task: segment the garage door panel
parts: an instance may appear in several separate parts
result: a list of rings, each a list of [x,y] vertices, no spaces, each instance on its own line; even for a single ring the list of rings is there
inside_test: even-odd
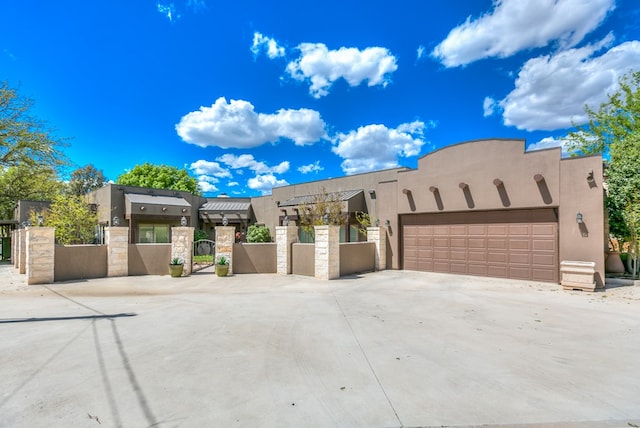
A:
[[[414,269],[428,271],[462,273],[476,275],[558,282],[558,270],[557,217],[553,209],[539,209],[490,212],[441,213],[410,215],[403,217],[403,268]]]

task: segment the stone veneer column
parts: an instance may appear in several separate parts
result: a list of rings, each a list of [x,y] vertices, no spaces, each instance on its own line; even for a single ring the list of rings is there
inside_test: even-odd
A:
[[[194,227],[172,227],[171,232],[172,239],[171,254],[171,259],[178,257],[180,259],[184,262],[183,276],[189,276],[192,272],[192,263],[193,247]]]
[[[289,225],[287,226],[276,226],[276,233],[277,257],[277,273],[285,275],[292,273],[292,244],[298,242],[298,227],[294,225]]]
[[[54,227],[28,227],[26,230],[26,267],[27,285],[38,284],[48,284],[54,282],[55,243]]]
[[[224,256],[229,261],[229,274],[233,273],[232,267],[233,261],[233,245],[235,241],[235,227],[231,226],[215,226],[216,257],[216,261],[220,256]]]
[[[339,242],[340,236],[340,227],[332,225],[324,225],[322,226],[315,226],[315,278],[327,280],[339,278],[340,274],[340,252]]]
[[[376,247],[375,252],[375,271],[384,270],[386,269],[386,229],[379,227],[367,227],[367,242],[374,242]]]
[[[18,268],[20,274],[26,274],[26,229],[19,229],[18,250],[18,256],[17,254],[18,262]]]
[[[18,265],[19,257],[18,258],[19,250],[18,252],[19,245],[19,231],[20,230],[16,229],[12,231],[11,250],[11,261],[14,267],[14,268],[18,268],[19,264]]]
[[[128,276],[128,252],[129,244],[128,240],[129,234],[129,227],[105,227],[105,243],[107,247],[107,277]]]

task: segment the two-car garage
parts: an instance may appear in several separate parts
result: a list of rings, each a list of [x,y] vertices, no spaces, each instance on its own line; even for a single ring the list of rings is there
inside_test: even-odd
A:
[[[558,282],[558,218],[556,210],[552,208],[526,210],[502,210],[482,212],[462,212],[401,215],[400,219],[402,230],[402,254],[403,268],[409,270],[463,274],[554,282]]]

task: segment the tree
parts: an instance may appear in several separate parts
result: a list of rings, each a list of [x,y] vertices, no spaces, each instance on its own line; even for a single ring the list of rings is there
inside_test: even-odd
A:
[[[368,213],[359,211],[355,213],[355,217],[358,224],[358,232],[364,236],[367,236],[367,228],[373,226],[378,220],[373,216]]]
[[[59,194],[55,196],[49,209],[41,213],[31,212],[31,224],[37,224],[37,214],[42,215],[44,222],[44,226],[55,228],[55,238],[57,243],[62,245],[75,244],[82,244],[93,243],[95,238],[95,228],[97,224],[97,216],[96,212],[91,210],[89,205],[82,200],[80,196]]]
[[[338,192],[329,194],[323,186],[321,193],[312,196],[310,201],[299,205],[299,217],[300,227],[309,235],[314,236],[314,226],[326,224],[337,225],[341,225],[346,224],[347,218],[343,211],[342,194]]]
[[[60,149],[64,144],[62,140],[54,136],[54,131],[46,127],[44,123],[29,113],[33,105],[33,101],[29,98],[19,95],[17,91],[9,86],[7,82],[1,82],[0,87],[0,168],[16,166],[38,167],[44,165],[48,165],[55,168],[65,163],[64,157]]]
[[[136,165],[132,170],[120,175],[117,179],[118,184],[161,189],[167,189],[181,191],[187,191],[194,194],[201,195],[202,193],[199,187],[197,180],[189,175],[186,169],[179,169],[173,166],[163,165],[154,165],[149,163],[145,163],[141,165]]]
[[[91,164],[78,168],[72,172],[68,185],[68,192],[73,195],[84,195],[89,192],[100,188],[104,186],[106,179],[102,171],[97,169]]]
[[[40,200],[51,201],[61,190],[63,185],[58,179],[58,175],[54,169],[48,165],[32,166],[20,165],[8,167],[3,170],[0,168],[0,218],[5,219],[13,218],[13,211],[18,200]]]

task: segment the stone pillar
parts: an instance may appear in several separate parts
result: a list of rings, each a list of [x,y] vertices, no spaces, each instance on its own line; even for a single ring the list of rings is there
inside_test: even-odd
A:
[[[182,260],[184,264],[183,276],[189,276],[192,272],[193,241],[194,233],[194,227],[172,227],[171,232],[172,239],[171,246],[171,259],[176,258],[176,257]]]
[[[19,229],[18,250],[18,256],[17,254],[19,274],[25,274],[26,272],[26,229]]]
[[[55,242],[54,228],[50,227],[28,227],[26,230],[26,267],[27,285],[38,284],[48,284],[54,282]]]
[[[381,227],[367,227],[367,242],[375,242],[375,271],[384,270],[386,269],[386,229]]]
[[[277,255],[277,273],[285,275],[292,273],[292,244],[298,242],[298,227],[294,225],[289,225],[287,226],[276,226],[276,233]]]
[[[129,244],[128,240],[129,236],[129,227],[105,227],[105,244],[107,247],[107,277],[128,276],[128,248]]]
[[[16,229],[12,231],[11,250],[11,261],[14,267],[14,268],[18,268],[18,263],[19,257],[18,258],[19,251],[18,253],[19,241],[19,234],[18,236],[19,231],[20,230]]]
[[[219,257],[223,256],[229,261],[229,274],[233,273],[232,267],[233,261],[233,245],[235,241],[235,227],[231,226],[215,226],[216,257],[216,261]]]
[[[327,280],[340,278],[340,265],[339,261],[340,257],[340,249],[339,245],[340,235],[340,227],[332,225],[325,225],[321,226],[315,226],[315,278]]]

